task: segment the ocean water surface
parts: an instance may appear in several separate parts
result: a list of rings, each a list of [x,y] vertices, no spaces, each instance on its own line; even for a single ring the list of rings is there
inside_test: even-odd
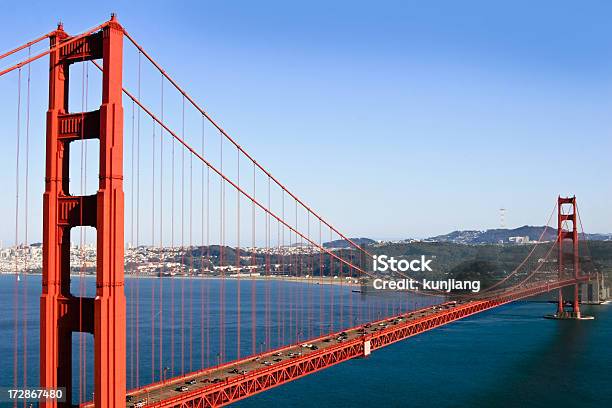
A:
[[[583,311],[596,317],[593,321],[555,321],[543,319],[543,315],[552,311],[555,305],[545,303],[517,302],[448,325],[387,347],[365,358],[349,361],[236,403],[237,407],[260,408],[274,406],[309,407],[344,407],[367,406],[400,407],[612,407],[612,305],[584,306]],[[225,281],[226,329],[222,336],[217,318],[220,307],[218,296],[220,281],[197,279],[129,279],[125,280],[128,299],[128,386],[148,383],[171,370],[176,374],[215,364],[223,355],[225,360],[235,359],[238,351],[237,334],[236,281]],[[394,307],[408,309],[437,302],[435,298],[415,297],[405,303],[354,293],[349,287],[329,286],[320,287],[301,283],[246,281],[241,282],[241,354],[246,355],[252,351],[251,320],[251,290],[255,290],[258,327],[268,321],[268,337],[262,329],[257,330],[255,346],[258,350],[303,340],[322,331],[329,331],[330,317],[349,326],[392,311]],[[0,367],[0,387],[13,385],[15,290],[18,286],[18,315],[27,317],[19,322],[18,378],[22,381],[24,363],[23,346],[27,345],[26,361],[28,385],[38,384],[38,348],[40,276],[23,277],[17,286],[13,275],[2,275],[0,279],[0,352],[4,359]],[[91,398],[92,337],[73,334],[75,400]],[[92,293],[94,279],[73,278],[73,293]],[[139,333],[138,362],[135,361],[135,333]],[[222,354],[219,345],[222,337],[227,344]],[[201,295],[208,293],[207,304],[200,303]],[[267,298],[270,303],[269,316],[265,316]],[[211,316],[208,320],[200,314],[203,309]],[[159,341],[163,343],[161,361],[159,354]],[[162,312],[158,310],[160,293],[162,300]],[[298,299],[298,304],[290,305],[290,299]],[[330,308],[330,299],[334,299],[335,308]],[[139,291],[137,305],[133,297]],[[136,330],[136,309],[139,317]],[[88,357],[81,360],[79,352]]]

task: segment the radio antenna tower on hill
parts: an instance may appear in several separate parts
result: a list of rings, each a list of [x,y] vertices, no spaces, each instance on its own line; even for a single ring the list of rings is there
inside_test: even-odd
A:
[[[505,217],[506,213],[506,209],[505,208],[501,208],[499,209],[500,213],[500,229],[504,229],[506,228]]]

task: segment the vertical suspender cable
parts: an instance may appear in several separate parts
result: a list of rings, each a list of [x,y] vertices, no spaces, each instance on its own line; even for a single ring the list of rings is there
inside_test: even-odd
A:
[[[193,250],[193,155],[190,155],[190,170],[189,193],[190,206],[189,209],[189,247],[190,255],[189,284],[189,372],[193,371],[193,294],[193,271],[194,267]]]
[[[151,249],[155,249],[155,162],[155,147],[156,141],[155,132],[156,124],[154,120],[152,123],[152,162],[151,175],[152,179],[151,184],[152,188],[151,209],[152,207],[151,218]],[[155,312],[156,308],[155,299],[156,283],[154,278],[151,285],[151,359],[151,369],[152,374],[151,381],[155,382],[156,353],[155,346],[155,339],[156,335],[155,330]]]
[[[331,285],[330,286],[330,315],[329,322],[330,320],[329,329],[329,333],[332,333],[334,330],[334,318],[335,320],[334,311],[334,295],[335,289],[334,283],[335,285],[334,278],[334,266],[333,259],[330,253],[329,258],[329,265],[330,277],[329,275]],[[329,241],[332,242],[332,231],[330,227],[329,234]]]
[[[159,342],[159,355],[158,359],[160,380],[164,379],[163,358],[163,286],[165,263],[165,251],[163,245],[163,200],[164,196],[163,191],[163,133],[164,131],[163,126],[160,126],[160,174],[159,211],[160,215],[159,238],[159,257],[161,265],[160,264],[159,283],[159,307],[158,311],[159,317]],[[162,74],[160,89],[161,95],[160,106],[162,123],[164,119],[164,78]]]
[[[256,339],[256,318],[257,320],[256,311],[256,283],[253,278],[251,281],[251,340],[252,354],[257,354]],[[255,232],[255,203],[252,199],[251,232],[251,271],[255,271],[256,261]],[[256,190],[255,179],[255,175],[256,169],[254,164],[253,166],[253,197],[255,197]]]
[[[225,241],[224,229],[225,227],[225,186],[224,179],[220,176],[219,185],[219,238],[219,266],[221,270],[221,291],[219,294],[219,301],[221,305],[220,323],[219,332],[220,341],[219,342],[219,356],[218,363],[221,364],[221,361],[225,361],[225,268],[223,256]],[[220,169],[221,173],[223,173],[223,136],[219,133]]]
[[[292,301],[294,308],[294,314],[295,326],[294,324],[295,341],[300,341],[301,335],[301,306],[302,308],[301,295],[302,289],[299,283],[299,277],[301,272],[301,251],[296,251],[294,254],[294,271],[295,281],[298,282],[294,290],[294,297]],[[297,212],[297,201],[294,200],[294,207],[295,229],[298,230],[299,228]],[[296,232],[295,236],[294,247],[299,249],[300,247],[301,238]]]
[[[139,387],[140,383],[139,379],[140,367],[139,348],[140,344],[139,340],[140,318],[139,305],[140,281],[138,278],[135,290],[136,290],[135,315],[136,320],[135,324],[136,328],[136,338],[135,342],[136,346],[136,360],[135,387]],[[137,176],[136,181],[137,185],[136,200],[136,208],[140,210],[140,126],[141,110],[139,106],[137,113],[137,139],[136,162],[136,166]],[[139,51],[138,56],[137,92],[138,98],[139,100],[141,96],[141,54]],[[140,244],[140,211],[136,211],[136,247],[138,248]],[[137,267],[137,277],[140,278],[140,269]]]
[[[171,354],[170,365],[170,370],[173,376],[175,375],[175,297],[175,279],[174,277],[176,272],[175,249],[175,244],[174,240],[175,236],[174,222],[175,210],[175,139],[172,137],[171,160],[171,192],[170,196],[171,200],[171,251],[173,258],[173,265],[171,269],[170,284],[171,288],[170,289],[170,317],[171,321],[170,325],[172,329],[170,332]]]
[[[201,210],[201,233],[200,256],[200,273],[202,278],[200,282],[200,367],[202,370],[205,366],[205,337],[204,333],[205,315],[205,293],[204,289],[207,285],[205,277],[204,262],[205,225],[204,198],[205,200],[204,193],[204,166],[202,163],[201,168],[201,196],[200,200]],[[205,149],[204,131],[205,123],[205,119],[202,115],[201,143],[202,141],[202,154],[204,157]]]
[[[294,337],[295,332],[294,329],[293,316],[293,311],[295,303],[294,294],[294,285],[289,285],[289,302],[288,306],[289,312],[288,335],[288,340],[292,343],[298,341]],[[293,252],[291,251],[293,247],[292,242],[292,232],[290,229],[289,234],[289,263],[288,267],[290,279],[294,276],[294,265]]]
[[[302,285],[298,283],[296,286],[296,292],[294,300],[295,310],[295,321],[296,325],[295,328],[296,338],[298,342],[302,336],[301,332],[302,326],[302,304],[301,300],[302,290]],[[296,254],[294,258],[295,262],[295,271],[296,281],[299,281],[299,276],[301,272],[301,250],[300,245],[302,238],[296,232],[295,237],[295,247],[300,249]],[[298,207],[297,200],[294,200],[295,218],[295,230],[298,231],[299,230],[298,219]]]
[[[237,271],[237,298],[236,302],[237,312],[237,355],[236,359],[240,359],[241,355],[240,344],[241,346],[241,308],[240,275],[241,273],[240,262],[240,193],[237,189],[236,194],[237,218],[236,222],[237,228],[236,230],[237,238],[235,256],[235,260]],[[237,185],[240,186],[240,151],[236,148],[237,156]]]
[[[323,263],[323,251],[319,250],[319,336],[323,336],[323,325],[325,322],[324,320],[325,316],[323,308],[323,269],[325,265]],[[319,219],[319,244],[322,248],[323,244],[322,226],[321,219]]]
[[[24,225],[24,242],[29,249],[28,239],[29,217],[28,213],[29,209],[29,141],[30,119],[30,96],[31,74],[31,67],[28,63],[27,76],[26,113],[25,160],[25,184]],[[27,362],[28,356],[28,333],[27,329],[28,317],[28,291],[27,278],[29,271],[28,258],[26,255],[25,260],[25,265],[24,282],[23,286],[24,290],[23,301],[24,309],[23,330],[24,335],[23,342],[23,386],[27,389],[27,374],[28,366]],[[31,45],[28,48],[28,57],[31,57]],[[25,408],[25,400],[24,405]]]
[[[185,218],[184,213],[185,207],[184,203],[185,187],[185,148],[180,149],[182,153],[181,164],[181,270],[182,274],[181,279],[181,374],[185,374],[185,318],[184,314],[185,302],[185,292],[184,255],[185,251],[184,242]],[[185,100],[183,96],[182,105],[182,136],[185,137]]]
[[[16,138],[16,175],[15,213],[15,269],[14,292],[14,345],[13,368],[14,387],[18,389],[18,365],[19,343],[19,309],[20,305],[19,294],[19,267],[18,263],[19,239],[19,182],[20,160],[20,124],[21,120],[20,116],[21,102],[21,67],[18,71],[17,100],[17,115]],[[16,400],[13,407],[18,405]]]
[[[340,329],[344,329],[345,324],[344,297],[345,293],[344,288],[344,264],[341,262],[339,262],[339,267],[340,289]],[[344,251],[341,247],[340,252],[340,258],[343,259]]]
[[[270,283],[271,261],[271,222],[269,213],[266,213],[267,223],[266,221],[267,229],[267,239],[266,262],[266,312],[267,316],[266,329],[266,339],[269,350],[272,347],[271,336],[271,292]],[[270,190],[271,186],[270,181],[270,177],[268,177],[268,209],[271,210],[271,194]]]
[[[281,232],[282,233],[281,242],[281,270],[283,275],[287,274],[285,270],[286,266],[285,261],[285,226],[283,225]],[[282,330],[281,343],[285,345],[285,334],[286,330],[285,326],[286,320],[286,308],[284,306],[282,316]],[[281,218],[284,225],[285,219],[285,206],[284,189],[281,189]],[[283,288],[286,288],[286,285],[283,285]],[[285,289],[282,291],[286,293]],[[284,295],[283,297],[283,303],[284,301]]]
[[[135,104],[132,100],[131,127],[131,168],[130,187],[131,195],[130,199],[131,203],[130,216],[130,233],[132,245],[135,245],[135,234],[134,229],[135,225],[134,214],[134,209],[135,191],[134,187],[135,183],[135,172],[134,168],[135,152]],[[130,368],[129,384],[131,389],[135,387],[134,376],[134,359],[135,349],[134,345],[135,337],[135,318],[134,313],[135,293],[135,283],[130,284],[129,297],[130,301],[129,305],[130,325],[131,326],[128,332],[130,336],[129,348]],[[132,274],[134,274],[135,264],[132,260]]]
[[[206,235],[207,257],[207,264],[211,272],[214,271],[214,265],[211,259],[210,244],[210,167],[207,166],[206,195]],[[209,367],[210,365],[210,308],[211,303],[210,294],[210,285],[206,285],[206,290],[206,359],[206,366]]]
[[[353,268],[349,266],[348,270],[349,274],[349,287],[347,291],[348,298],[349,302],[349,318],[348,323],[350,327],[356,326],[355,325],[353,310],[353,300],[352,289],[353,285],[354,273]],[[351,249],[347,249],[350,257],[353,251]],[[348,260],[352,264],[354,261],[352,257]]]
[[[310,231],[310,211],[306,210],[307,234],[307,239],[306,250],[304,251],[305,263],[305,276],[308,276],[305,286],[305,298],[306,306],[305,319],[306,317],[305,329],[307,332],[307,338],[312,338],[312,290],[312,259],[311,252],[312,246],[309,242],[311,238]]]
[[[279,347],[283,344],[281,338],[281,326],[282,322],[281,307],[282,296],[281,298],[282,290],[281,292],[282,284],[281,279],[276,279],[277,301],[277,310],[276,317],[277,335],[277,339],[276,346]],[[277,244],[278,248],[276,261],[275,263],[275,267],[277,274],[282,272],[282,267],[280,268],[282,260],[282,250],[280,238],[281,230],[280,222],[277,219]]]

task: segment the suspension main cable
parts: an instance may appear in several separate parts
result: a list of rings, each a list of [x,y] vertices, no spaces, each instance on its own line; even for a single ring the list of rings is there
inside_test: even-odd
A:
[[[123,28],[124,34],[129,40],[154,66],[182,95],[193,107],[197,110],[229,141],[252,162],[267,176],[278,185],[281,189],[285,191],[304,208],[332,230],[356,249],[365,252],[369,257],[373,257],[373,255],[340,232],[333,226],[307,205],[294,194],[290,191],[284,185],[259,163],[247,152],[201,107],[197,103],[152,57],[151,55],[147,53],[137,41]]]
[[[65,41],[58,42],[57,44],[47,50],[35,55],[28,58],[1,71],[0,72],[0,77],[8,73],[20,68],[49,54],[57,50],[93,33],[102,29],[108,25],[108,21],[93,28],[71,38]]]
[[[308,212],[312,214],[341,238],[347,242],[357,250],[362,252],[372,259],[374,255],[355,243],[355,242],[343,234],[308,206],[294,194],[290,191],[236,142],[224,129],[220,127],[204,109],[200,107],[190,95],[180,87],[176,81],[171,77],[165,71],[135,40],[123,27],[124,35],[129,39],[142,55],[144,55],[167,80],[180,92],[183,97],[183,105],[185,99],[195,108],[229,141],[247,158],[258,168],[292,198],[304,208]],[[165,128],[170,133],[193,153],[197,155],[201,160],[205,160],[182,140],[167,128],[163,121],[159,121],[155,116],[138,101],[135,100],[137,104]],[[414,280],[418,284],[422,283],[401,272],[397,273],[405,278]],[[130,92],[123,88],[123,92],[134,101],[134,98]],[[369,276],[374,277],[360,268],[355,267],[356,270]],[[230,181],[226,176],[222,177],[236,188],[236,184]],[[102,69],[97,62],[91,61],[97,68]],[[435,294],[443,294],[438,290],[431,290]],[[257,205],[264,208],[258,201]],[[354,266],[348,262],[349,267]],[[218,169],[212,168],[218,173]],[[309,240],[308,241],[314,244],[315,243]],[[209,162],[205,162],[210,166]]]
[[[20,51],[27,48],[32,48],[30,47],[45,39],[52,35],[54,31],[52,31],[39,37],[22,45],[4,53],[0,55],[0,59],[4,59],[4,58]],[[30,57],[30,55],[27,56]]]
[[[374,277],[374,276],[349,262],[342,259],[314,241],[307,238],[293,227],[282,220],[275,214],[268,209],[261,203],[237,185],[218,169],[213,165],[173,131],[163,122],[137,98],[124,87],[123,92],[131,99],[148,115],[155,121],[161,125],[163,129],[182,145],[187,150],[220,176],[223,181],[229,184],[234,188],[241,192],[245,197],[252,201],[260,208],[271,216],[279,221],[294,233],[305,239],[319,249],[324,251],[335,259],[360,272],[369,276]],[[103,68],[95,61],[89,61],[101,70]]]

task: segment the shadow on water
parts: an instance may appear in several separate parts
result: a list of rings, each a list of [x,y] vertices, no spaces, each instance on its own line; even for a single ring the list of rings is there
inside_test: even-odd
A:
[[[352,360],[240,402],[235,406],[245,408],[258,408],[266,406],[322,407],[327,406],[343,407],[364,406],[399,407],[451,407],[455,408],[490,407],[593,407],[612,406],[607,392],[611,378],[612,356],[608,347],[612,333],[612,307],[588,312],[600,319],[588,322],[561,322],[546,320],[542,316],[550,311],[550,305],[533,303],[515,303],[465,319],[395,344],[378,351],[365,359]]]
[[[469,404],[475,407],[548,407],[552,406],[563,407],[608,406],[612,401],[607,389],[610,365],[596,363],[599,358],[592,342],[593,337],[597,335],[597,330],[606,329],[598,317],[605,320],[609,315],[605,316],[592,307],[584,307],[586,314],[595,315],[596,321],[558,321],[541,318],[537,324],[547,325],[547,341],[538,343],[538,347],[518,353],[518,358],[511,368],[499,373],[499,386],[488,390],[470,399]],[[504,317],[515,318],[525,318],[527,314],[505,314]],[[540,336],[543,332],[532,331],[531,335]],[[590,381],[576,381],[581,378],[587,377]],[[503,339],[499,347],[504,347]],[[596,386],[601,381],[602,387]]]

